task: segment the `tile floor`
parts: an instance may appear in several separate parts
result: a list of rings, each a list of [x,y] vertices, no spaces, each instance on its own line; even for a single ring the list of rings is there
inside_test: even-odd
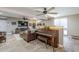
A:
[[[45,44],[41,42],[38,40],[31,41],[30,43],[25,42],[22,38],[19,37],[19,35],[10,35],[8,36],[7,37],[7,42],[5,43],[0,44],[0,52],[53,52],[53,48],[52,47],[48,45],[47,49],[45,45]],[[64,50],[62,48],[58,48],[54,50],[57,50],[55,51],[61,52]]]
[[[77,39],[73,39],[69,37],[64,37],[64,51],[67,52],[79,52],[79,40]]]

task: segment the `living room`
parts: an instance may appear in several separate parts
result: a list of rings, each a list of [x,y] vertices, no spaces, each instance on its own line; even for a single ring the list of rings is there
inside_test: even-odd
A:
[[[79,42],[78,38],[79,40],[79,36],[78,29],[79,31],[78,25],[79,19],[78,21],[79,17],[79,8],[77,7],[0,7],[0,30],[2,36],[4,36],[0,38],[2,38],[0,41],[1,41],[0,46],[0,51],[2,52],[6,52],[4,51],[9,52],[74,52],[79,51],[78,42]],[[41,38],[41,40],[38,39]],[[45,42],[40,42],[43,41]],[[49,39],[50,37],[50,41]],[[37,39],[39,40],[36,40]]]

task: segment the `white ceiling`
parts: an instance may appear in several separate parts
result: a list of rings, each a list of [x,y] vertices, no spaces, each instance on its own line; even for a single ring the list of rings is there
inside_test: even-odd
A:
[[[39,9],[41,10],[41,8],[37,7],[0,7],[0,12],[2,12],[1,16],[2,15],[6,16],[19,17],[24,17],[22,16],[31,17],[36,17],[38,16],[35,15],[40,14],[34,10]],[[77,7],[57,7],[53,10],[51,10],[57,12],[58,13],[56,17],[65,16],[76,14],[79,14],[79,8]],[[38,18],[42,17],[41,16],[39,17]]]

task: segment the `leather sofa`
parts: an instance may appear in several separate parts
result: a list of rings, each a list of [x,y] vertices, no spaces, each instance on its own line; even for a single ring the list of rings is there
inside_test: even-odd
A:
[[[26,41],[29,42],[33,40],[35,40],[35,36],[36,38],[35,33],[31,33],[31,31],[26,31],[28,32],[24,32],[19,35]]]

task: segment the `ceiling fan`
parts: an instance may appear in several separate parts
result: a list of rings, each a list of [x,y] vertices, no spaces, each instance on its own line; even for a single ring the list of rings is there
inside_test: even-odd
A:
[[[41,14],[37,14],[36,16],[40,16],[50,14],[57,14],[57,12],[49,12],[55,9],[55,7],[48,8],[44,7],[43,6],[42,10],[35,10]]]
[[[23,20],[28,20],[28,18],[24,17],[23,16]]]

